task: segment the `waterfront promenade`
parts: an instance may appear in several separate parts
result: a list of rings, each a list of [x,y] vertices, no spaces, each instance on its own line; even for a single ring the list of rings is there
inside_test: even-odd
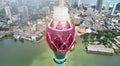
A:
[[[87,47],[88,51],[95,52],[108,53],[114,54],[114,50],[111,48],[107,48],[103,45],[91,45],[89,43]]]

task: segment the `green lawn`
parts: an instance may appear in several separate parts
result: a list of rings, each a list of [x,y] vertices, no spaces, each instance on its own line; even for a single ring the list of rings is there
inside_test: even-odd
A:
[[[118,38],[117,39],[120,43],[120,38]]]

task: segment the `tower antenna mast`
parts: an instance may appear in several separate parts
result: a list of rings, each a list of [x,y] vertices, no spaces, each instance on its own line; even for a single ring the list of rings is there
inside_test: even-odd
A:
[[[64,7],[64,0],[59,0],[59,6]]]

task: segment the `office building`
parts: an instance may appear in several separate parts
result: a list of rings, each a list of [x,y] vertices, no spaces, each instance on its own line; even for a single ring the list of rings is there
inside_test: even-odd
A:
[[[105,13],[108,13],[109,11],[110,0],[107,0],[107,3],[105,7]]]
[[[29,14],[28,7],[27,6],[23,6],[23,12],[22,16],[23,14],[22,21],[22,22],[27,24],[29,21]]]
[[[80,0],[78,0],[78,6],[79,8],[82,4],[82,1]]]
[[[9,6],[5,6],[5,9],[6,17],[10,18],[11,21],[12,19],[12,15],[11,10]]]
[[[111,15],[118,14],[120,14],[120,3],[118,3],[114,4],[114,5]]]
[[[97,0],[96,6],[96,10],[100,13],[102,9],[103,0]]]
[[[120,13],[120,4],[119,2],[116,6],[115,13]]]

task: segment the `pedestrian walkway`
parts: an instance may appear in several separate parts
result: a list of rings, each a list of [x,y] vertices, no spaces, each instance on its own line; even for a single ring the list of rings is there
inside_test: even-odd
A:
[[[112,53],[114,53],[114,50],[111,48],[107,48],[103,45],[90,45],[90,43],[87,47],[88,51],[99,52]]]

